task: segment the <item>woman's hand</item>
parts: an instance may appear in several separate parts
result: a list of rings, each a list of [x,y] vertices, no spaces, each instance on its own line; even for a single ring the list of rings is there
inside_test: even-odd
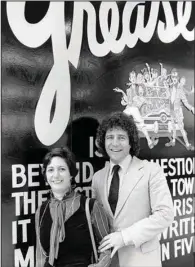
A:
[[[109,249],[112,248],[113,248],[111,255],[111,259],[113,257],[117,250],[121,248],[125,245],[123,240],[121,232],[115,232],[113,233],[112,233],[104,237],[100,243],[100,244],[99,248],[98,248],[100,252],[104,252],[104,251]]]

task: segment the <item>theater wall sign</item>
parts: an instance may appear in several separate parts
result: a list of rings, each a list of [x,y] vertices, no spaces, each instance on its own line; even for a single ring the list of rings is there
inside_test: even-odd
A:
[[[195,3],[188,1],[153,1],[132,2],[118,1],[113,2],[101,1],[84,2],[72,1],[62,2],[50,1],[5,2],[1,1],[2,76],[2,177],[1,181],[2,223],[2,267],[35,267],[36,241],[34,223],[34,213],[46,198],[49,188],[43,178],[41,169],[43,156],[51,148],[56,147],[69,146],[76,156],[78,170],[76,191],[91,197],[91,182],[94,172],[103,167],[106,160],[97,152],[96,131],[101,120],[110,112],[121,111],[134,118],[139,131],[141,147],[139,157],[158,162],[164,170],[173,199],[175,216],[174,223],[160,235],[162,261],[163,267],[173,267],[194,266],[194,168],[195,164],[194,151],[194,23]]]

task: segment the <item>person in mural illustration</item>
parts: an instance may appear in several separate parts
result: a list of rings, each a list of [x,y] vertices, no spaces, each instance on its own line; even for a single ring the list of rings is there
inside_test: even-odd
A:
[[[158,76],[159,78],[158,74],[158,70],[157,69],[153,69],[152,67],[151,72],[151,76],[153,83],[154,86],[158,86]]]
[[[116,92],[118,92],[122,93],[122,97],[121,104],[125,106],[127,106],[126,107],[123,112],[129,116],[132,115],[138,128],[144,135],[146,137],[149,148],[152,149],[158,143],[158,139],[152,140],[150,137],[143,119],[141,113],[140,114],[140,109],[145,102],[146,104],[146,98],[145,100],[143,86],[139,85],[138,88],[138,94],[134,95],[134,97],[129,96],[129,93],[128,93],[130,89],[127,89],[127,94],[122,90],[118,88],[116,88],[112,89]]]
[[[160,64],[160,75],[158,77],[158,84],[161,86],[165,86],[163,87],[168,88],[168,84],[167,80],[170,75],[171,74],[167,74],[167,70],[163,65],[162,63],[158,63]]]
[[[176,69],[172,69],[171,74],[171,81],[173,81],[169,83],[170,85],[170,100],[171,120],[173,129],[172,134],[172,140],[168,143],[166,143],[166,146],[175,146],[176,138],[177,137],[176,132],[176,123],[182,135],[185,143],[186,148],[189,150],[194,150],[194,147],[189,143],[186,131],[185,131],[183,122],[184,118],[182,107],[183,105],[190,111],[194,114],[194,107],[188,103],[187,96],[186,98],[186,93],[184,90],[185,80],[186,82],[185,77],[182,77],[179,82],[178,79],[178,73]]]
[[[110,250],[106,250],[100,254],[98,263],[94,264],[91,264],[92,246],[85,210],[86,197],[74,191],[75,183],[75,177],[78,171],[76,165],[73,154],[69,150],[68,148],[54,148],[45,155],[43,162],[43,174],[51,189],[48,199],[37,209],[35,217],[37,242],[36,251],[36,267],[47,267],[51,266],[60,267],[85,267],[89,266],[108,267],[111,261],[110,256]],[[101,205],[94,199],[90,199],[89,206],[91,214],[91,219],[95,236],[99,242],[109,233],[108,222],[106,215]]]
[[[150,68],[149,64],[147,62],[146,65],[147,68],[145,68],[142,70],[140,71],[142,72],[144,77],[144,81],[143,83],[145,86],[151,88],[149,87],[157,86],[158,84],[158,73],[157,69]]]
[[[98,201],[102,203],[108,217],[111,229],[111,233],[104,237],[99,248],[100,252],[104,252],[108,249],[112,249],[111,257],[118,258],[120,267],[130,267],[134,266],[145,267],[161,267],[161,261],[160,245],[158,236],[173,222],[174,215],[172,199],[166,179],[165,175],[159,164],[139,159],[138,156],[140,147],[137,127],[132,116],[128,116],[122,112],[117,112],[104,118],[98,129],[96,138],[99,152],[108,160],[103,168],[95,173],[92,180],[92,194]]]
[[[144,77],[142,73],[138,73],[137,76],[137,85],[142,85],[144,82]]]
[[[131,71],[129,74],[129,82],[126,83],[127,86],[129,86],[126,91],[127,98],[127,102],[131,102],[132,100],[132,99],[136,93],[137,81],[136,73],[135,71]]]
[[[186,84],[186,78],[183,76],[182,76],[179,81],[178,86],[179,89],[183,90],[186,95],[188,95],[194,93],[194,86],[192,86],[190,90],[186,90],[185,86]]]

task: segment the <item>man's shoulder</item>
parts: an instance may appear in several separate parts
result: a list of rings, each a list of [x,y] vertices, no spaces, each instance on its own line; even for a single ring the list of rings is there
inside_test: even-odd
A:
[[[100,176],[102,172],[105,172],[103,171],[107,168],[106,167],[105,165],[104,167],[94,173],[95,178],[96,177]]]
[[[136,156],[133,156],[132,161],[132,163],[137,165],[141,165],[141,166],[146,164],[146,165],[150,162],[146,159],[142,159]]]
[[[134,156],[134,161],[136,161],[136,163],[137,163],[141,166],[148,168],[150,168],[152,171],[152,168],[156,169],[157,167],[157,169],[161,167],[160,166],[159,163],[152,161],[150,161],[146,159],[141,159]]]
[[[106,171],[109,167],[109,162],[106,162],[104,167],[99,170],[95,172],[93,177],[95,178],[99,178],[97,177],[101,176],[102,173]]]

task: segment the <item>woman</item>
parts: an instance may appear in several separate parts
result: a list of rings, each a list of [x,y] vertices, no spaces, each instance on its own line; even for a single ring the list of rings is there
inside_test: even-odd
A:
[[[91,264],[92,245],[85,212],[85,205],[86,197],[74,191],[75,183],[75,178],[78,172],[73,155],[67,148],[54,148],[44,157],[43,164],[43,174],[51,189],[49,198],[37,209],[35,217],[37,242],[36,253],[36,267],[47,267],[51,266],[60,267],[68,267],[72,266],[81,267],[86,267]],[[95,200],[91,199],[89,205],[94,233],[97,240],[99,243],[108,233],[108,224],[105,213],[100,205]],[[100,254],[98,262],[95,266],[107,267],[110,263],[110,250],[105,253]]]

